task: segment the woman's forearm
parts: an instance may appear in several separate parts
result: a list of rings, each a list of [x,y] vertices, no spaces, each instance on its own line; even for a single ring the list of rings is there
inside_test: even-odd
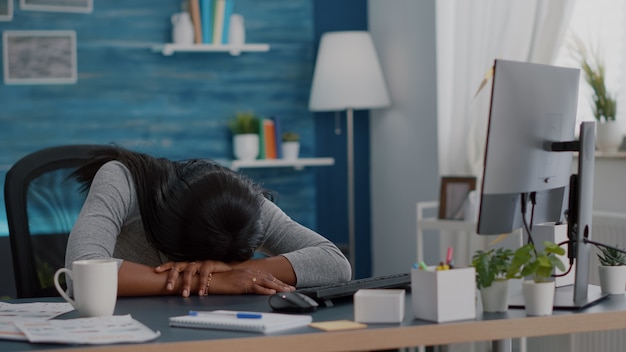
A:
[[[153,267],[148,266],[127,261],[123,261],[118,272],[118,296],[143,296],[166,295],[183,295],[183,279],[177,280],[171,290],[166,289],[167,284],[168,272],[156,273]],[[198,280],[195,276],[191,278],[191,289],[189,295],[194,294],[198,291]]]
[[[254,259],[239,263],[230,263],[231,267],[236,268],[244,268],[266,272],[271,274],[284,283],[295,286],[297,282],[297,278],[294,270],[289,260],[279,254],[278,256]]]

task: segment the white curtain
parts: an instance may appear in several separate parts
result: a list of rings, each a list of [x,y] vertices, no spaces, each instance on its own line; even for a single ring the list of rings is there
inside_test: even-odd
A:
[[[479,91],[481,84],[492,67],[496,58],[549,64],[553,64],[566,31],[575,0],[474,0],[470,1],[438,0],[437,5],[438,119],[439,155],[440,175],[470,175],[478,177],[478,187],[482,173],[491,88],[491,80]],[[457,248],[455,259],[459,265],[467,265],[474,250],[485,246],[486,237],[458,236],[450,237],[443,234],[440,238],[440,248],[451,246]],[[476,220],[477,211],[466,213],[466,220]],[[474,198],[474,210],[478,201]]]
[[[469,1],[437,0],[437,31],[439,154],[440,175],[481,175],[490,93],[489,85],[483,88],[478,96],[475,95],[485,74],[492,66],[496,58],[549,64],[553,63],[566,30],[574,0],[475,0]]]
[[[549,64],[553,63],[566,30],[575,0],[475,0],[469,1],[437,0],[437,70],[439,175],[472,175],[478,178],[477,186],[481,184],[485,142],[492,80],[486,79],[486,74],[492,67],[496,58]],[[468,265],[475,250],[485,248],[489,237],[472,234],[456,234],[440,232],[440,256],[448,246],[456,248],[454,261],[459,265]],[[489,347],[484,344],[465,344],[448,346],[447,350],[462,351],[484,350]],[[466,214],[466,219],[475,221],[476,211]],[[485,79],[486,83],[479,92],[479,88]],[[510,246],[516,239],[509,239]]]

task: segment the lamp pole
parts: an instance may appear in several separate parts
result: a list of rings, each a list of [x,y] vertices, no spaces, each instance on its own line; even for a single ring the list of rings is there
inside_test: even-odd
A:
[[[354,145],[353,140],[354,136],[353,125],[353,109],[348,107],[346,112],[347,120],[347,178],[348,190],[347,194],[348,210],[348,230],[349,252],[349,259],[352,269],[352,277],[355,277],[356,258],[355,233],[355,204],[354,197],[355,193],[354,188]]]

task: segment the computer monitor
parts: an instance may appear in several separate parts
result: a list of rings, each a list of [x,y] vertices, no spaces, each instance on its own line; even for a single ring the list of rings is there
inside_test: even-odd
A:
[[[580,140],[575,140],[576,115],[580,70],[540,64],[503,60],[495,60],[485,154],[477,230],[477,234],[498,234],[509,233],[523,226],[524,216],[531,230],[533,224],[550,222],[559,224],[569,220],[570,238],[569,254],[576,266],[575,283],[572,287],[558,288],[555,300],[555,308],[575,308],[587,306],[603,296],[598,289],[588,287],[590,245],[583,242],[583,236],[591,236],[591,208],[592,204],[595,132],[595,122],[586,122],[581,125]],[[572,175],[573,152],[579,151],[578,174]],[[575,232],[576,227],[584,230]]]

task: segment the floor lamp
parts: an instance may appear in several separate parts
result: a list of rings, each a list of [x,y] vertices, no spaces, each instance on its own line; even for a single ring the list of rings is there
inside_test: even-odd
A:
[[[354,177],[353,114],[353,110],[380,108],[388,106],[390,102],[381,68],[373,42],[369,32],[363,31],[344,31],[340,32],[328,32],[322,35],[319,47],[312,84],[309,106],[310,111],[346,111],[347,121],[347,160],[349,251],[349,260],[352,266],[353,276],[355,268],[355,230]]]

